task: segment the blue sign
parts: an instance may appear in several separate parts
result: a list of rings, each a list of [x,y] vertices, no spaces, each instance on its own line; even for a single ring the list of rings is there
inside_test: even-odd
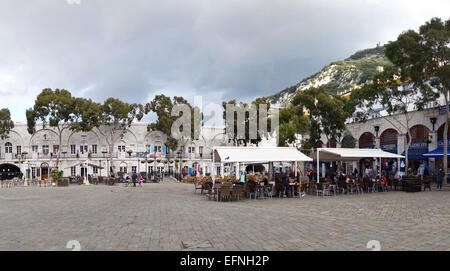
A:
[[[444,106],[440,106],[439,109],[439,113],[440,115],[445,114],[446,114],[446,107]],[[449,105],[449,110],[450,108],[450,103]]]
[[[424,142],[412,142],[408,150],[408,160],[423,160],[426,158],[422,156],[423,154],[428,153],[428,143]],[[403,152],[402,155],[405,155],[405,152]]]
[[[439,140],[438,143],[438,147],[443,147],[444,145],[444,140]],[[447,147],[448,146],[450,146],[450,139],[448,139]]]
[[[398,150],[397,144],[382,144],[381,143],[380,148],[384,151],[392,153],[397,154],[397,150]]]

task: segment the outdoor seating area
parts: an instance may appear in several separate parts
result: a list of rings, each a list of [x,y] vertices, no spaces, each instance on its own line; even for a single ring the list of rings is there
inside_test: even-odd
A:
[[[235,163],[239,169],[240,163],[248,166],[255,162],[259,163],[266,162],[271,170],[262,172],[244,172],[234,173],[229,176],[185,176],[181,182],[194,184],[194,193],[198,191],[208,199],[216,201],[233,201],[245,199],[269,199],[274,197],[281,198],[302,198],[308,195],[320,196],[357,195],[395,191],[416,192],[431,188],[431,178],[422,179],[412,176],[405,176],[399,178],[393,174],[382,174],[378,172],[369,177],[362,174],[345,174],[340,171],[324,174],[316,171],[315,174],[305,174],[291,163],[291,167],[279,168],[274,170],[273,163],[268,156],[264,156],[264,148],[258,149],[260,157],[256,159],[257,150],[251,149],[252,153],[246,156],[239,148],[225,148],[217,147],[214,158],[222,163],[222,157],[226,157],[227,162]],[[374,160],[384,158],[399,159],[404,157],[377,149],[359,149],[319,148],[313,155],[319,169],[319,161],[362,161],[369,158]],[[284,161],[291,158],[295,161],[309,161],[301,156],[295,157],[295,151],[289,150],[292,157],[287,157]],[[278,155],[274,160],[282,158]],[[280,148],[281,151],[289,149]],[[312,172],[307,169],[307,173]]]

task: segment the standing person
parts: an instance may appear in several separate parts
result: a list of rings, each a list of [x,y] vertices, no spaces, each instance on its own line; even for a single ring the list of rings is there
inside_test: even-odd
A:
[[[286,193],[288,197],[289,195],[289,181],[288,176],[284,173],[283,173],[281,178],[282,182],[283,190],[284,188],[283,197],[284,197]]]
[[[444,173],[442,169],[443,168],[440,168],[438,173],[437,176],[437,189],[442,190],[442,185],[444,177]]]
[[[134,173],[133,171],[132,176],[133,187],[137,187],[136,186],[137,175],[135,171]]]
[[[425,166],[423,162],[419,167],[418,172],[419,175],[422,181],[423,181],[424,174],[425,168]]]
[[[142,182],[143,184],[144,179],[141,174],[140,176],[139,174],[139,187],[142,187]]]

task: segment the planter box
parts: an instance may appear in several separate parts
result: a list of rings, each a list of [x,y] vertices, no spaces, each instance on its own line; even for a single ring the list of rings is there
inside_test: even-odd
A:
[[[58,187],[65,187],[69,185],[69,178],[61,178],[57,180],[56,183]]]
[[[418,192],[422,191],[422,180],[421,182],[420,178],[412,177],[406,177],[404,176],[402,180],[402,185],[403,191],[408,192]]]

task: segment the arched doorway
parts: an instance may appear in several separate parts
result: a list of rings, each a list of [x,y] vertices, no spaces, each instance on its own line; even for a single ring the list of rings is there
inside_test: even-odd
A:
[[[323,142],[320,140],[316,142],[314,146],[314,148],[322,148],[323,146]]]
[[[40,172],[41,178],[42,180],[47,179],[48,179],[49,175],[49,164],[47,163],[42,163],[40,167]]]
[[[20,177],[21,173],[20,168],[17,166],[12,164],[6,163],[0,165],[0,179],[3,180],[12,179],[15,177]]]
[[[370,132],[365,132],[359,137],[358,144],[359,148],[373,148],[375,147],[374,142],[375,144],[375,136]],[[364,176],[367,174],[372,174],[373,172],[374,163],[373,159],[363,159],[359,164],[360,166],[359,171],[362,176]]]
[[[427,163],[427,159],[422,155],[428,152],[429,136],[429,130],[426,126],[422,125],[416,125],[410,128],[411,139],[411,144],[408,149],[408,168],[410,168],[414,171],[418,169],[418,168],[423,162]],[[410,141],[408,134],[407,136],[407,142]],[[406,153],[404,151],[403,155]]]
[[[397,154],[398,150],[398,132],[394,129],[390,128],[383,131],[380,136],[380,148],[385,151]],[[389,171],[396,171],[397,167],[397,159],[388,159],[382,158],[381,161],[382,169],[386,169]]]
[[[337,144],[337,140],[333,138],[331,139],[327,142],[327,148],[336,148]]]

